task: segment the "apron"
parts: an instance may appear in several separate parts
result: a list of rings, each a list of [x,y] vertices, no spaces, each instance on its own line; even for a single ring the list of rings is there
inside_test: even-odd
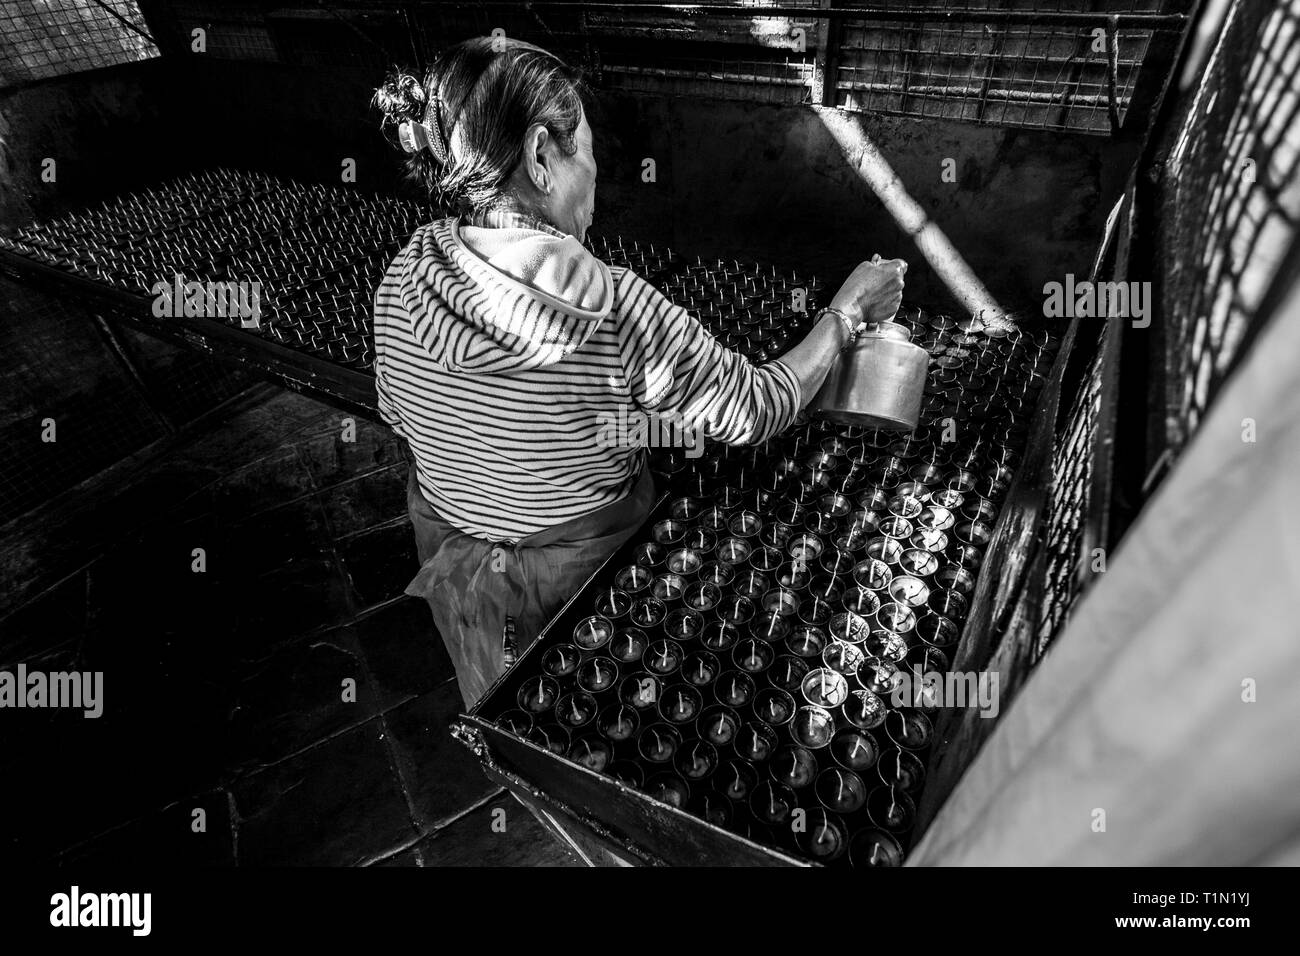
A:
[[[452,660],[466,709],[471,708],[508,667],[503,637],[508,618],[513,619],[515,648],[520,656],[536,639],[538,634],[599,566],[639,528],[654,504],[654,482],[644,463],[629,495],[594,511],[512,542],[483,539],[455,529],[434,510],[419,488],[414,464],[409,472],[407,500],[421,568],[404,593],[425,599]]]

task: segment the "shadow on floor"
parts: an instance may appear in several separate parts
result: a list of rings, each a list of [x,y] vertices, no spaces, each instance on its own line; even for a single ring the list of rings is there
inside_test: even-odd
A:
[[[447,731],[461,704],[451,665],[424,604],[401,594],[417,566],[405,505],[406,458],[389,430],[358,419],[354,441],[343,441],[346,414],[284,391],[154,462],[131,486],[94,503],[70,529],[34,529],[25,540],[0,543],[9,556],[77,567],[0,624],[0,670],[103,672],[103,715],[90,720],[71,710],[7,710],[0,725],[0,773],[16,803],[1,843],[7,856],[73,865],[128,862],[206,865],[572,865],[576,859],[520,806],[487,781],[474,758]]]

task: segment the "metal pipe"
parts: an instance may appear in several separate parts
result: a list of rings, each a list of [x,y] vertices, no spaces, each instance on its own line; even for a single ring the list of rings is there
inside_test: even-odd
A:
[[[709,18],[755,19],[780,17],[796,19],[877,22],[919,22],[1073,26],[1081,28],[1109,23],[1113,19],[1121,26],[1151,29],[1179,29],[1187,20],[1187,15],[1138,12],[1128,13],[954,9],[950,10],[906,6],[871,8],[756,6],[733,4],[701,4],[586,2],[582,0],[534,0],[524,5],[530,11],[538,9],[589,14],[641,14]],[[447,0],[447,2],[423,3],[419,5],[522,13],[521,4],[500,0]]]

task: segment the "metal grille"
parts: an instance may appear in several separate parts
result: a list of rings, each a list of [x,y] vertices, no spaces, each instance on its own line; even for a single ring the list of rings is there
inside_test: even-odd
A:
[[[147,59],[158,55],[159,51],[148,35],[147,27],[137,4],[131,0],[103,0],[102,4],[86,0],[8,0],[0,9],[0,86],[8,85]]]
[[[1093,456],[1101,409],[1103,350],[1099,348],[1090,363],[1062,433],[1058,436],[1053,455],[1053,484],[1047,508],[1046,545],[1047,564],[1035,658],[1040,657],[1067,619],[1082,589],[1081,562],[1087,557],[1082,554],[1092,485]]]
[[[276,62],[279,57],[260,4],[250,3],[209,2],[205,0],[182,0],[172,5],[172,13],[181,34],[180,42],[184,48],[192,49],[193,31],[201,28],[204,32],[205,55],[220,58]]]
[[[1209,66],[1205,82],[1191,102],[1189,113],[1178,132],[1162,178],[1163,196],[1156,238],[1159,258],[1170,265],[1162,293],[1166,341],[1166,460],[1171,460],[1189,441],[1254,330],[1269,317],[1259,309],[1296,237],[1300,214],[1300,84],[1300,1],[1290,0],[1277,4],[1237,3]]]
[[[844,21],[835,104],[849,109],[909,116],[967,120],[996,124],[1103,133],[1111,132],[1111,48],[1114,44],[1116,119],[1122,123],[1152,37],[1152,29],[1123,29],[1111,34],[1102,15],[1090,26],[966,22]],[[921,3],[933,9],[1051,12],[1089,12],[1090,4],[1061,0],[1002,4]],[[1123,0],[1102,5],[1104,13],[1157,12],[1174,5],[1153,0]],[[849,3],[845,6],[881,8],[879,3]]]

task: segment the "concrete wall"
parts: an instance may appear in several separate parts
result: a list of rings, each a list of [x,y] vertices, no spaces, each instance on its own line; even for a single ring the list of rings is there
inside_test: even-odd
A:
[[[838,278],[875,252],[909,259],[909,295],[939,304],[947,295],[905,233],[863,179],[828,128],[827,119],[876,145],[907,190],[1003,304],[1041,303],[1042,282],[1088,268],[1105,218],[1099,199],[1104,139],[992,127],[952,121],[932,121],[734,102],[621,97],[604,97],[598,127],[600,175],[595,226],[667,242],[698,255],[755,258]],[[657,183],[641,182],[641,161],[656,159]],[[942,181],[944,158],[955,159],[956,183]]]
[[[602,93],[593,112],[599,175],[595,229],[672,245],[695,256],[756,259],[820,274],[837,282],[857,262],[877,251],[910,259],[909,295],[948,306],[946,291],[840,146],[861,136],[876,144],[907,190],[1003,304],[1039,308],[1043,282],[1088,269],[1104,222],[1107,140],[1091,136],[992,127],[957,121],[924,120],[694,98]],[[390,190],[399,185],[399,156],[377,134],[377,117],[366,107],[373,82],[355,74],[327,75],[270,64],[209,61],[193,64],[188,86],[191,107],[206,115],[214,132],[204,146],[211,159],[337,183],[342,157],[357,159],[359,188]],[[642,160],[655,159],[657,182],[642,182]],[[955,160],[956,183],[942,181],[945,158]],[[840,140],[829,130],[827,120],[840,125]]]

